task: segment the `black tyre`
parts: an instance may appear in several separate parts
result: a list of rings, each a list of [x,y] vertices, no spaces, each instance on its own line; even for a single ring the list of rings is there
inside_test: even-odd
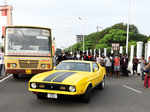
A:
[[[84,94],[81,96],[82,102],[86,103],[90,102],[90,97],[92,88],[93,87],[89,85],[85,93],[86,94]]]
[[[102,90],[103,89],[105,88],[105,77],[102,82],[98,85],[98,88]]]
[[[15,79],[19,79],[19,76],[17,74],[13,74],[13,78]]]

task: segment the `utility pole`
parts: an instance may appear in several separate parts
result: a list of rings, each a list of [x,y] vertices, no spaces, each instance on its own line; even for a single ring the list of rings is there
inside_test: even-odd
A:
[[[97,32],[101,31],[98,29],[104,29],[98,25],[96,26]]]
[[[82,38],[83,42],[83,54],[85,50],[85,42],[84,37],[84,33],[81,33]],[[82,22],[82,18],[80,17],[77,18]],[[82,32],[83,32],[83,31],[82,30]]]
[[[127,31],[126,44],[126,53],[128,56],[128,47],[129,35],[129,29],[130,25],[129,27],[130,23],[130,14],[131,4],[131,0],[129,0],[128,15],[127,18]]]

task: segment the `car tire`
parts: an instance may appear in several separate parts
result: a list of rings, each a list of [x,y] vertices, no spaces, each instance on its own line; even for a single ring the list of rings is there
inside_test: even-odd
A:
[[[86,93],[81,96],[82,102],[87,103],[91,102],[90,101],[90,99],[92,87],[89,85],[87,88],[86,92],[84,92]]]
[[[19,79],[19,78],[18,74],[13,74],[13,78],[15,79]]]
[[[103,89],[105,88],[105,77],[102,82],[98,85],[98,88],[102,90]]]

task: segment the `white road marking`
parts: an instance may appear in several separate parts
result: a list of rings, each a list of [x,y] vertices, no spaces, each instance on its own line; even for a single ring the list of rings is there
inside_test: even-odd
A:
[[[9,75],[6,77],[0,80],[0,83],[13,76],[12,75],[11,73],[10,75]]]
[[[126,85],[124,85],[122,86],[133,91],[137,93],[142,94],[142,91],[135,89]]]

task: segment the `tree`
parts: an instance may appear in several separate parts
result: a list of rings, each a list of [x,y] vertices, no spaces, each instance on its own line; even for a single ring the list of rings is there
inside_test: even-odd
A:
[[[119,23],[118,23],[99,32],[95,32],[90,34],[86,36],[85,37],[85,50],[89,49],[93,49],[106,48],[110,51],[112,44],[113,43],[118,43],[125,48],[126,43],[126,39],[127,33],[126,34],[127,24]],[[137,45],[135,44],[138,40],[139,41],[147,42],[148,38],[148,37],[144,35],[139,33],[138,28],[134,25],[130,25],[129,34],[129,47],[130,49],[130,45]],[[75,50],[79,49],[77,50],[82,50],[83,44],[83,42],[79,42],[81,43],[77,43],[72,46],[73,49]]]

